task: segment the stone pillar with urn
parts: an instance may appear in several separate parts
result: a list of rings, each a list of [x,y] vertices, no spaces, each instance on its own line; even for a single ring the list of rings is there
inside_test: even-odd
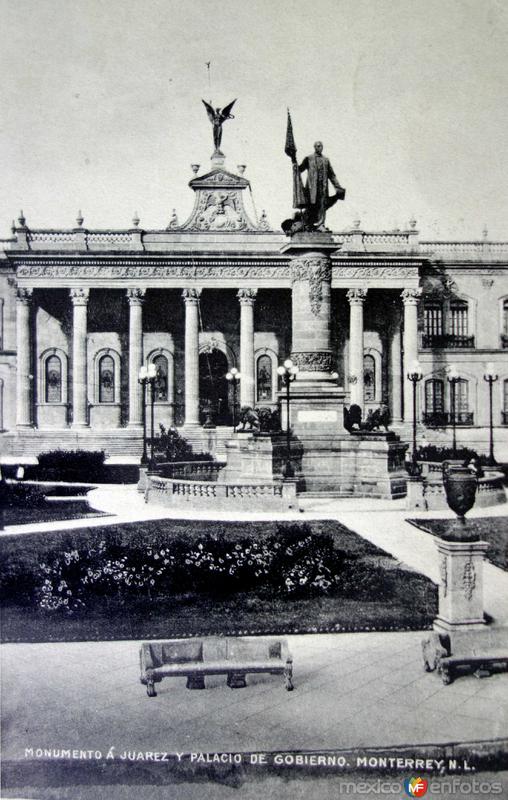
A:
[[[73,407],[72,428],[83,428],[88,426],[87,368],[87,310],[89,298],[89,290],[85,288],[70,289],[70,296],[73,307],[72,352],[72,401]]]
[[[357,404],[363,411],[364,403],[364,331],[363,308],[367,294],[367,290],[362,288],[355,288],[348,291],[347,296],[350,306],[350,327],[349,350],[349,378],[350,400],[351,404]]]
[[[16,298],[16,336],[17,358],[16,387],[16,402],[17,428],[27,428],[32,427],[32,394],[31,385],[33,378],[31,371],[31,310],[32,288],[18,287]]]
[[[145,293],[144,289],[137,287],[126,290],[129,307],[129,420],[128,424],[130,428],[142,428],[142,389],[138,380],[139,370],[143,361],[143,340],[142,309]]]
[[[237,294],[240,304],[240,369],[242,377],[240,384],[240,406],[255,407],[255,376],[254,353],[254,308],[257,291],[256,289],[245,288],[247,289],[240,289]]]
[[[199,322],[198,307],[201,289],[193,288],[185,288],[182,293],[185,304],[185,426],[195,426],[199,424]]]

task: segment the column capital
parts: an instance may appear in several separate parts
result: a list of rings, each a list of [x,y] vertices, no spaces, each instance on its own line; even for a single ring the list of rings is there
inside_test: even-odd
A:
[[[84,305],[88,305],[89,295],[89,288],[76,288],[70,289],[70,299],[74,306]]]
[[[361,288],[356,288],[348,290],[347,294],[347,298],[351,305],[362,305],[365,300],[367,296],[367,289]]]
[[[134,306],[142,305],[145,296],[146,290],[145,288],[137,287],[132,287],[127,289],[127,298],[129,305]]]
[[[199,300],[202,290],[199,288],[185,288],[182,292],[182,297],[187,305],[197,304]]]
[[[404,305],[417,305],[420,297],[422,293],[422,289],[418,287],[416,288],[407,288],[402,291],[401,296]]]
[[[246,288],[244,289],[238,289],[237,296],[241,305],[253,306],[255,302],[258,289]]]
[[[16,290],[16,297],[18,302],[28,305],[32,301],[33,290],[32,288],[24,287],[18,287]]]

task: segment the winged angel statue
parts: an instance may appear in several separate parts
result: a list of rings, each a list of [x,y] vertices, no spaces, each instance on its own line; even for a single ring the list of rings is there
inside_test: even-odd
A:
[[[233,119],[235,117],[230,113],[236,101],[236,99],[223,108],[218,108],[214,109],[212,105],[203,100],[202,101],[207,111],[208,116],[213,126],[213,137],[215,149],[214,155],[223,155],[220,148],[222,137],[222,127],[224,122],[229,119]]]

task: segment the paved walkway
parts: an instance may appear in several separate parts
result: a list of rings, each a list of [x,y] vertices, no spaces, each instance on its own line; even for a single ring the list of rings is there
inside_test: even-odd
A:
[[[209,678],[206,691],[188,691],[184,679],[167,679],[158,687],[158,697],[149,699],[139,681],[138,655],[139,641],[53,644],[9,644],[2,647],[3,758],[22,760],[25,747],[54,747],[128,750],[199,751],[214,752],[260,750],[315,749],[433,743],[492,739],[506,734],[508,719],[508,675],[500,674],[481,681],[467,675],[446,688],[435,674],[426,674],[422,669],[419,632],[289,636],[295,664],[295,691],[287,694],[279,677],[249,676],[247,689],[229,690],[223,677]],[[280,519],[336,519],[417,570],[437,581],[435,539],[407,523],[402,501],[332,500],[304,500],[302,513],[280,515]],[[129,486],[101,487],[90,494],[91,504],[113,516],[74,522],[75,528],[173,516],[168,509],[149,506]],[[486,609],[498,622],[508,621],[508,573],[486,564]],[[68,521],[7,528],[5,533],[47,532],[72,527]],[[506,514],[506,506],[474,511],[471,516],[495,516]],[[232,519],[273,519],[273,514],[233,514]],[[228,514],[194,516],[228,520]],[[176,518],[186,516],[179,508]]]

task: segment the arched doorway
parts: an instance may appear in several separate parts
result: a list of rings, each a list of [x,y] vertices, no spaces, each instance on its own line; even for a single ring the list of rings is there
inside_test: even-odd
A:
[[[204,412],[208,405],[211,409],[211,414],[213,422],[218,425],[231,425],[232,418],[229,406],[229,387],[225,376],[228,371],[228,362],[224,353],[217,349],[200,353],[199,360],[199,386],[200,408],[200,422],[204,422],[206,418]]]

